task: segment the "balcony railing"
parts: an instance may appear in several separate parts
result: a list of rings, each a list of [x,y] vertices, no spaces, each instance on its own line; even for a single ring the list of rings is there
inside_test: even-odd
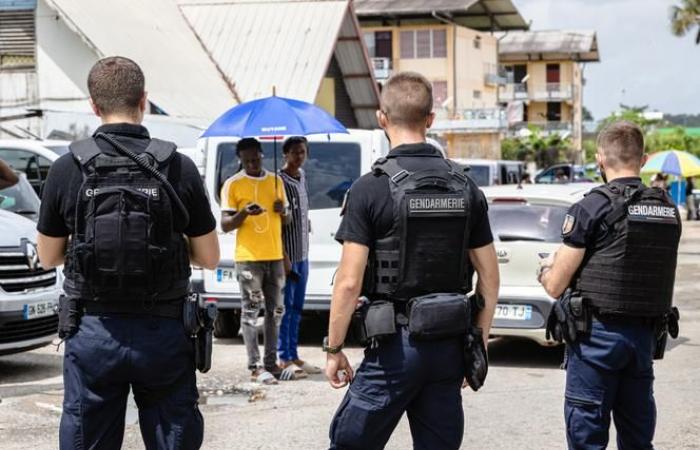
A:
[[[504,102],[519,100],[548,101],[573,101],[575,90],[573,84],[557,83],[550,83],[534,84],[529,82],[527,83],[509,83],[499,89],[499,101]]]
[[[506,114],[504,109],[498,108],[486,108],[482,109],[460,109],[453,112],[446,109],[436,109],[436,120],[430,129],[436,132],[464,132],[495,131],[504,130],[507,125]]]
[[[372,57],[372,62],[375,78],[376,80],[381,81],[387,80],[391,76],[392,72],[392,61],[390,58],[382,57]]]
[[[484,63],[484,81],[486,85],[496,86],[503,85],[507,84],[507,79],[505,70],[497,64],[488,63]]]
[[[528,100],[528,87],[526,83],[509,83],[502,86],[499,90],[499,101],[504,102],[512,101],[517,100]]]
[[[573,127],[571,122],[551,121],[524,121],[511,124],[508,126],[509,134],[513,135],[518,134],[521,130],[526,129],[537,128],[543,135],[550,135],[554,133],[565,135],[572,132]]]

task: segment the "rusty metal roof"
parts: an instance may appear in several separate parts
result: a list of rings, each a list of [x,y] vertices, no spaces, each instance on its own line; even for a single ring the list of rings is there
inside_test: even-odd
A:
[[[591,30],[546,30],[542,31],[517,31],[498,34],[499,42],[499,61],[504,61],[569,59],[584,62],[596,62],[600,60],[596,32]]]
[[[379,104],[378,93],[367,54],[362,42],[358,24],[347,0],[304,1],[294,0],[267,1],[263,0],[206,1],[180,0],[180,9],[205,49],[223,76],[233,84],[241,102],[271,95],[274,86],[277,95],[298,99],[313,103],[333,57],[338,61],[359,127],[372,128],[376,126],[375,112]]]
[[[362,22],[378,20],[400,20],[404,22],[408,20],[438,20],[435,16],[452,21],[458,24],[472,29],[485,31],[496,30],[528,30],[528,25],[514,4],[512,0],[354,0],[356,11]]]

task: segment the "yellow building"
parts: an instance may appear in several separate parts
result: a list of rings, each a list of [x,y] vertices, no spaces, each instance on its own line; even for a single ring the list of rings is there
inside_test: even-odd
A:
[[[355,0],[354,4],[364,35],[364,40],[373,62],[375,77],[380,83],[387,80],[392,73],[399,71],[414,71],[422,73],[431,81],[437,118],[431,131],[437,138],[444,142],[451,157],[499,159],[500,155],[500,140],[506,128],[505,111],[499,104],[499,86],[507,81],[498,67],[498,40],[493,34],[485,31],[526,29],[527,25],[511,0],[446,1],[436,2],[417,0]]]
[[[583,96],[584,92],[584,73],[585,63],[600,61],[595,31],[569,31],[553,30],[547,31],[510,32],[499,35],[499,59],[507,78],[508,83],[500,87],[499,100],[506,108],[510,133],[517,134],[524,128],[535,126],[545,133],[558,133],[564,137],[571,137],[575,149],[581,149]]]

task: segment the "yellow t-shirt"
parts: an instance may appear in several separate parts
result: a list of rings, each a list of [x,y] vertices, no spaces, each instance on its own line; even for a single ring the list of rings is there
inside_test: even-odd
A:
[[[280,214],[274,212],[273,204],[276,199],[282,199],[286,208],[288,205],[282,179],[277,175],[277,192],[275,196],[275,177],[271,172],[265,171],[261,177],[251,177],[241,170],[223,184],[221,195],[221,205],[222,211],[239,211],[251,203],[255,203],[261,206],[265,211],[259,215],[249,215],[237,230],[236,238],[235,261],[239,262],[250,261],[274,261],[283,259],[282,230],[282,219]]]

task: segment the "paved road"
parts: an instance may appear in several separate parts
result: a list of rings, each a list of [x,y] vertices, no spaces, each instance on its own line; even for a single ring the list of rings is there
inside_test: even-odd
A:
[[[328,423],[344,392],[330,389],[321,376],[301,381],[290,382],[260,390],[246,381],[244,349],[240,340],[217,340],[215,348],[215,367],[210,373],[199,377],[206,428],[205,449],[316,449],[327,448]],[[467,421],[463,449],[549,449],[564,448],[563,420],[562,416],[564,373],[558,369],[562,354],[560,349],[544,349],[528,342],[496,340],[490,344],[491,368],[487,384],[478,394],[464,390],[464,408]],[[656,396],[659,409],[656,446],[661,449],[691,449],[700,447],[700,311],[697,276],[700,271],[700,222],[686,223],[679,261],[675,300],[682,313],[681,338],[670,343],[665,359],[656,364]],[[63,353],[49,346],[29,353],[0,358],[0,447],[5,450],[24,449],[55,449],[62,397],[61,362]],[[318,365],[323,364],[323,357],[316,345],[323,333],[322,320],[304,322],[302,356]],[[134,410],[130,407],[124,448],[134,449],[142,448]],[[405,418],[393,436],[387,449],[410,449],[410,434]],[[350,360],[360,363],[361,349],[349,349]]]

